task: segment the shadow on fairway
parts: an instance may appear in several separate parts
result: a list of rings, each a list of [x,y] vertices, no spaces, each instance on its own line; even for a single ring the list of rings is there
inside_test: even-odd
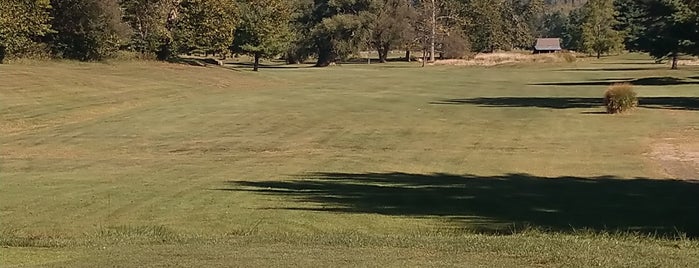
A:
[[[507,233],[518,232],[513,226],[529,226],[551,231],[570,232],[581,229],[597,231],[628,231],[671,236],[683,232],[692,237],[699,237],[699,181],[659,180],[642,178],[632,179],[619,179],[609,176],[591,178],[571,177],[548,178],[524,174],[508,174],[496,176],[437,174],[380,173],[352,174],[348,173],[313,173],[288,181],[229,181],[230,188],[220,190],[231,191],[245,191],[287,197],[294,202],[267,209],[281,209],[323,211],[342,213],[373,213],[387,215],[422,217],[443,217],[474,231],[486,233]]]
[[[602,106],[602,98],[563,97],[485,97],[481,98],[451,99],[433,102],[430,104],[459,105],[477,105],[485,107],[532,107],[556,109],[583,108],[597,108]],[[641,97],[639,100],[639,107],[646,108],[657,109],[694,110],[699,110],[699,97]]]
[[[648,77],[646,78],[633,79],[627,78],[612,78],[594,79],[590,81],[561,82],[550,82],[530,84],[530,85],[549,86],[607,86],[616,83],[629,83],[634,85],[645,86],[647,85],[652,86],[684,85],[699,85],[699,81],[693,81],[697,78],[690,77],[689,79],[685,79],[673,77]]]
[[[668,66],[663,63],[658,63],[654,61],[642,60],[627,60],[629,61],[619,62],[594,62],[591,64],[600,65],[648,65],[661,66],[667,69],[670,66]],[[611,68],[609,69],[613,69],[615,68]],[[585,70],[587,69],[582,69]]]
[[[273,64],[260,64],[258,69],[293,69],[310,68],[313,67],[308,65],[302,64],[296,64],[275,63]],[[226,62],[224,66],[231,69],[248,69],[252,70],[254,66],[254,63],[238,62]]]
[[[628,72],[629,71],[634,71],[657,70],[665,70],[669,69],[669,67],[663,66],[657,66],[653,67],[636,67],[614,68],[578,68],[560,69],[556,71],[575,72],[605,72],[624,71]]]

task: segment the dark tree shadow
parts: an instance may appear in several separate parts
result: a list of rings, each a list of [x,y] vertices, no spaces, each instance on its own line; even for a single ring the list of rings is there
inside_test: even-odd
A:
[[[555,109],[586,108],[596,108],[602,106],[602,98],[564,97],[483,97],[479,98],[453,99],[431,102],[431,104],[461,105],[477,105],[485,107],[533,107]],[[639,97],[639,107],[646,108],[657,109],[694,110],[699,110],[699,97]]]
[[[264,63],[266,64],[259,64],[259,69],[295,69],[308,68],[312,68],[312,66],[305,64],[297,64],[275,63],[270,64]],[[224,66],[231,69],[253,69],[255,63],[239,62],[226,62]]]
[[[634,71],[657,70],[667,70],[671,69],[669,67],[660,65],[661,66],[651,67],[635,67],[613,68],[576,68],[560,69],[556,71],[563,71],[572,72],[570,71],[579,72],[605,72],[626,71],[626,72],[630,71]]]
[[[496,176],[437,174],[379,173],[353,174],[345,173],[314,173],[288,181],[229,181],[230,188],[219,190],[232,191],[245,191],[268,195],[283,196],[297,202],[267,209],[282,209],[324,211],[343,213],[374,213],[378,214],[420,217],[440,217],[454,221],[460,226],[484,233],[512,231],[512,226],[525,225],[551,231],[568,232],[583,229],[605,232],[626,231],[672,236],[682,232],[692,237],[699,237],[699,180],[689,180],[619,179],[609,176],[591,178],[571,177],[548,178],[524,174],[508,174]]]
[[[682,85],[699,85],[699,81],[689,80],[695,78],[686,79],[671,77],[648,77],[646,78],[631,79],[629,78],[610,78],[594,79],[590,81],[559,82],[550,82],[530,84],[530,85],[549,86],[607,86],[616,83],[629,83],[635,85],[644,86],[648,85],[655,86]]]
[[[594,62],[591,64],[602,65],[649,65],[662,66],[666,69],[670,67],[664,65],[664,63],[660,63],[650,60],[652,61],[646,60],[629,60],[631,61],[621,62]],[[613,69],[615,68],[610,68]]]

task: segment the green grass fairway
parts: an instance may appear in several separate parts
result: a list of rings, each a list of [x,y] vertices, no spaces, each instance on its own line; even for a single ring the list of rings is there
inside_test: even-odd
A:
[[[635,54],[598,61],[589,60],[572,64],[517,65],[486,68],[445,66],[420,68],[418,63],[348,64],[326,68],[299,66],[264,68],[257,74],[241,68],[199,67],[149,62],[97,63],[50,62],[0,66],[0,267],[50,266],[67,267],[212,266],[385,267],[463,266],[608,267],[699,267],[699,66],[673,71]],[[608,83],[630,81],[640,96],[640,107],[628,115],[604,115],[600,99]]]

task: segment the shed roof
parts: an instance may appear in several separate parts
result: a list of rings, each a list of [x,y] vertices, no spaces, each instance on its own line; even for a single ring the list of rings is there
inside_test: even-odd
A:
[[[560,43],[560,38],[538,38],[535,47],[536,50],[562,50]]]

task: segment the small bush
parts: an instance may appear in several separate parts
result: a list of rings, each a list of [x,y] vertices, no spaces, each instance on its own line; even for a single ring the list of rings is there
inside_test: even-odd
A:
[[[632,109],[638,105],[638,101],[636,92],[633,89],[632,85],[628,83],[620,83],[611,85],[605,92],[604,95],[604,105],[608,113],[612,114],[621,113]]]

